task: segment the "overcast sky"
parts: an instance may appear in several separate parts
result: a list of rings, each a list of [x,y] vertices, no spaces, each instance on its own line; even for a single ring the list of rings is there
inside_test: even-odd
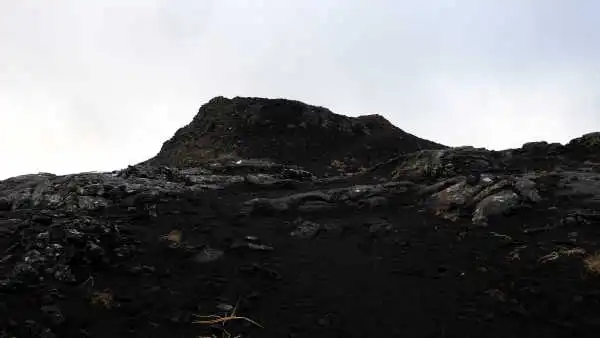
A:
[[[119,169],[156,155],[164,141],[192,119],[200,105],[215,96],[252,96],[289,98],[327,107],[334,112],[353,116],[379,113],[407,132],[451,146],[471,145],[497,149],[517,147],[527,141],[544,140],[562,143],[588,132],[600,130],[600,5],[598,0],[387,0],[131,0],[0,0],[0,178],[41,171],[59,173]]]

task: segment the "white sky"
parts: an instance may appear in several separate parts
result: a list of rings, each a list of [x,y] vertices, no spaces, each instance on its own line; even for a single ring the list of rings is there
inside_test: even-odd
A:
[[[193,118],[199,106],[215,96],[252,96],[289,98],[327,107],[334,112],[353,116],[378,113],[409,133],[452,146],[471,145],[497,149],[516,147],[527,141],[542,140],[564,143],[587,132],[600,131],[600,1],[526,0],[246,0],[0,0],[0,178],[41,171],[60,173],[118,169],[156,155],[164,141]]]

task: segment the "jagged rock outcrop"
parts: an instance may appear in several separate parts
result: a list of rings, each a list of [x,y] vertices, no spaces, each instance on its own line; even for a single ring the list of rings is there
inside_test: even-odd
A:
[[[400,153],[407,153],[421,149],[444,148],[444,146],[412,135],[394,126],[380,115],[368,115],[355,118],[335,114],[326,108],[308,105],[301,102],[281,99],[248,98],[238,97],[232,99],[217,97],[201,107],[191,123],[177,131],[173,137],[164,144],[161,150],[148,164],[182,167],[193,167],[212,159],[223,158],[264,159],[286,164],[299,165],[318,174],[329,173],[355,172],[369,167]]]
[[[22,209],[40,208],[53,210],[78,211],[88,211],[99,210],[115,206],[133,208],[141,201],[147,209],[149,203],[158,201],[163,195],[179,195],[210,190],[219,190],[234,184],[246,184],[256,188],[273,187],[280,188],[314,180],[315,178],[311,173],[296,167],[255,160],[216,161],[204,167],[182,169],[166,167],[155,167],[144,165],[131,166],[123,170],[104,173],[97,172],[58,176],[51,174],[25,175],[11,178],[0,182],[0,211],[12,211]]]
[[[579,160],[589,161],[593,161],[597,162],[600,161],[600,132],[592,132],[584,135],[578,138],[571,140],[565,147],[571,156]]]
[[[392,173],[392,178],[407,177],[416,177],[447,178],[461,175],[478,174],[484,172],[493,172],[499,170],[499,154],[485,149],[481,149],[470,147],[459,147],[457,148],[452,148],[433,150],[424,150],[404,155],[398,161],[399,163]]]
[[[486,225],[489,217],[503,214],[519,208],[525,203],[535,203],[540,202],[541,198],[534,182],[528,178],[515,176],[504,179],[487,174],[482,176],[476,181],[471,181],[466,177],[457,177],[426,187],[424,191],[432,192],[438,190],[431,195],[428,201],[436,215],[452,220],[457,220],[460,216],[472,215],[472,222],[477,225]]]
[[[202,108],[191,124],[179,130],[154,159],[120,170],[59,176],[47,173],[18,176],[0,182],[0,337],[147,337],[151,336],[370,337],[389,336],[596,337],[599,308],[597,285],[600,278],[600,235],[600,167],[598,163],[598,134],[588,134],[565,145],[531,142],[518,149],[495,151],[470,147],[449,148],[408,135],[378,116],[350,118],[295,101],[217,97]],[[233,314],[253,321],[230,319]],[[391,308],[401,316],[389,316]]]

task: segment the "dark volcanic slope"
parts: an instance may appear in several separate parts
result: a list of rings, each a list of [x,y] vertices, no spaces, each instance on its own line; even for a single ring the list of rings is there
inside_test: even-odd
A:
[[[325,108],[308,105],[301,102],[282,99],[248,98],[237,97],[233,99],[217,97],[201,107],[197,115],[190,124],[178,130],[174,136],[164,144],[158,155],[147,162],[148,164],[181,167],[191,167],[208,160],[223,157],[270,159],[281,163],[299,165],[318,173],[352,171],[371,166],[400,153],[406,153],[422,149],[445,148],[442,145],[416,137],[394,126],[380,115],[370,115],[354,118],[336,114]]]
[[[204,106],[194,121],[166,144],[158,157],[145,164],[107,173],[84,173],[60,176],[45,173],[0,180],[0,338],[111,337],[167,337],[240,338],[501,337],[597,337],[600,327],[600,133],[587,134],[565,145],[534,142],[517,149],[494,151],[470,147],[421,150],[384,161],[385,157],[410,149],[411,140],[424,146],[439,147],[399,131],[379,117],[351,119],[293,101],[219,98]],[[383,165],[352,175],[322,177],[331,159],[343,158],[349,152],[360,161],[350,170],[382,161]],[[315,173],[278,163],[240,157],[268,157],[310,167]],[[234,154],[234,158],[202,163],[206,160]],[[257,321],[260,326],[242,319],[231,319],[233,314]]]

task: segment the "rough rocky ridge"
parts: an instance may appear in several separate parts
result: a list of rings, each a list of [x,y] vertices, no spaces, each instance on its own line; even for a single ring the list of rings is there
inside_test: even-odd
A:
[[[146,162],[149,164],[182,167],[192,167],[217,158],[249,158],[269,160],[285,164],[299,165],[318,174],[352,172],[369,167],[400,152],[405,153],[422,149],[443,148],[445,146],[413,136],[394,126],[380,115],[367,115],[354,118],[336,114],[323,107],[312,106],[301,102],[283,99],[246,98],[238,97],[232,99],[216,97],[200,108],[198,113],[190,124],[178,130],[172,138],[165,143],[157,156]]]
[[[447,147],[406,134],[379,117],[349,118],[294,101],[251,98],[215,98],[202,108],[192,123],[177,132],[154,159],[120,170],[59,176],[47,173],[18,176],[0,182],[0,337],[484,337],[596,337],[600,324],[600,254],[600,133],[586,134],[564,145],[533,141],[517,149],[494,151],[471,147]]]

